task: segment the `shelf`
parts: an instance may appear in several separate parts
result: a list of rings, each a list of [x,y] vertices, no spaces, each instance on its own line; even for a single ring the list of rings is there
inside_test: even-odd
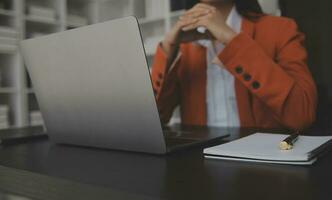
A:
[[[101,22],[103,21],[130,15],[136,15],[141,26],[142,35],[145,43],[146,55],[150,67],[158,42],[168,29],[170,24],[186,11],[182,10],[171,12],[166,4],[168,0],[157,3],[150,8],[155,11],[160,10],[157,12],[150,12],[146,9],[145,0],[126,0],[122,1],[116,0],[6,0],[8,5],[0,8],[0,18],[3,28],[3,35],[7,37],[17,38],[19,43],[20,39],[49,34],[65,30],[67,28],[76,28],[86,26],[79,17],[86,18],[88,24]],[[1,77],[3,81],[3,87],[0,87],[0,103],[8,105],[11,112],[10,119],[10,123],[11,127],[20,127],[30,125],[29,116],[29,111],[39,109],[37,98],[28,77],[22,76],[22,71],[25,72],[25,67],[20,55],[20,49],[17,45],[0,45]],[[54,15],[50,13],[51,9],[54,13]],[[74,20],[69,16],[74,16]]]
[[[156,18],[142,18],[138,20],[140,25],[144,25],[149,24],[158,23],[165,22],[165,18],[163,17],[160,17]]]
[[[175,11],[171,12],[170,17],[171,15],[171,18],[179,17],[186,12],[184,11],[186,10],[177,10],[179,11]]]
[[[89,24],[84,25],[77,23],[67,23],[66,26],[72,28],[77,28],[89,25]]]
[[[11,87],[0,87],[0,94],[9,94],[17,92],[16,91],[16,89]]]
[[[16,16],[15,15],[14,11],[3,9],[0,8],[0,15],[5,16],[12,17]]]
[[[69,4],[82,5],[84,5],[86,3],[88,3],[92,0],[67,0],[68,5]],[[100,1],[104,1],[106,0],[102,0]]]
[[[67,26],[69,28],[77,28],[82,27],[82,25],[71,23],[67,23],[66,27]]]
[[[60,24],[59,21],[55,20],[56,19],[42,17],[38,16],[31,16],[27,15],[29,16],[25,16],[25,20],[28,22],[39,23],[39,24],[52,25],[58,25]]]
[[[12,129],[16,128],[13,126],[9,126],[8,128],[4,128],[0,127],[0,130],[5,130]]]
[[[15,45],[6,45],[0,44],[0,54],[13,54],[17,53],[17,46]]]
[[[80,27],[84,26],[89,25],[89,21],[87,17],[81,15],[73,14],[68,14],[67,17],[67,25],[68,27],[72,27],[77,28],[75,27]]]

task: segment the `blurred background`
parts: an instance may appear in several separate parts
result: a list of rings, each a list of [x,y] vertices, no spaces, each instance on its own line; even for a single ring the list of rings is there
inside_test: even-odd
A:
[[[151,64],[157,44],[162,40],[165,33],[169,30],[186,8],[190,8],[196,0],[0,0],[0,129],[15,127],[33,126],[42,125],[43,121],[30,79],[22,60],[18,44],[20,40],[42,36],[48,34],[67,30],[134,14],[139,20],[141,28],[149,66]],[[292,17],[297,21],[301,29],[307,36],[306,45],[309,52],[309,65],[319,88],[319,102],[318,119],[314,127],[318,127],[331,130],[332,91],[328,89],[332,87],[332,69],[330,53],[332,49],[331,31],[332,31],[330,11],[332,7],[332,1],[326,0],[317,0],[313,1],[305,0],[259,0],[265,12],[272,15]],[[176,113],[172,122],[180,122]]]

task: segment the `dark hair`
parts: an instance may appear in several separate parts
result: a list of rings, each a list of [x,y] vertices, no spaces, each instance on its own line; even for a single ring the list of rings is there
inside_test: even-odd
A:
[[[240,14],[244,17],[250,20],[256,20],[260,18],[260,17],[264,15],[264,13],[258,1],[256,0],[234,0],[234,3],[239,14]]]
[[[229,1],[233,1],[239,14],[240,14],[244,17],[250,20],[255,20],[259,19],[262,15],[264,15],[263,11],[260,5],[257,0],[227,0]],[[188,9],[195,5],[195,4],[200,2],[200,0],[185,0],[185,5],[186,9]]]

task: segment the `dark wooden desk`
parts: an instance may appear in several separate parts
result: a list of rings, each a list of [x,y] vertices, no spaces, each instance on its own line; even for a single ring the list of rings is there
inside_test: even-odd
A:
[[[193,200],[197,199],[204,200],[212,199],[225,200],[231,199],[298,200],[309,200],[332,199],[332,153],[327,154],[314,165],[309,167],[297,166],[288,166],[225,161],[208,160],[203,158],[202,149],[198,148],[161,157],[151,155],[56,145],[51,144],[46,138],[0,147],[0,191],[24,196],[34,199],[128,199],[166,199]],[[257,131],[252,129],[228,129],[226,130],[240,132],[244,135]],[[36,129],[24,129],[28,132]],[[224,133],[226,129],[219,129]]]

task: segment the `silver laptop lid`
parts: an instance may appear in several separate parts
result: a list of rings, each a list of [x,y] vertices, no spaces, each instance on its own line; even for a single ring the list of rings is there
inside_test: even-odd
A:
[[[45,122],[47,130],[51,140],[57,143],[61,143],[115,149],[162,154],[166,152],[166,147],[154,95],[137,19],[132,16],[120,19],[54,34],[34,39],[22,41],[21,46],[23,54]]]

